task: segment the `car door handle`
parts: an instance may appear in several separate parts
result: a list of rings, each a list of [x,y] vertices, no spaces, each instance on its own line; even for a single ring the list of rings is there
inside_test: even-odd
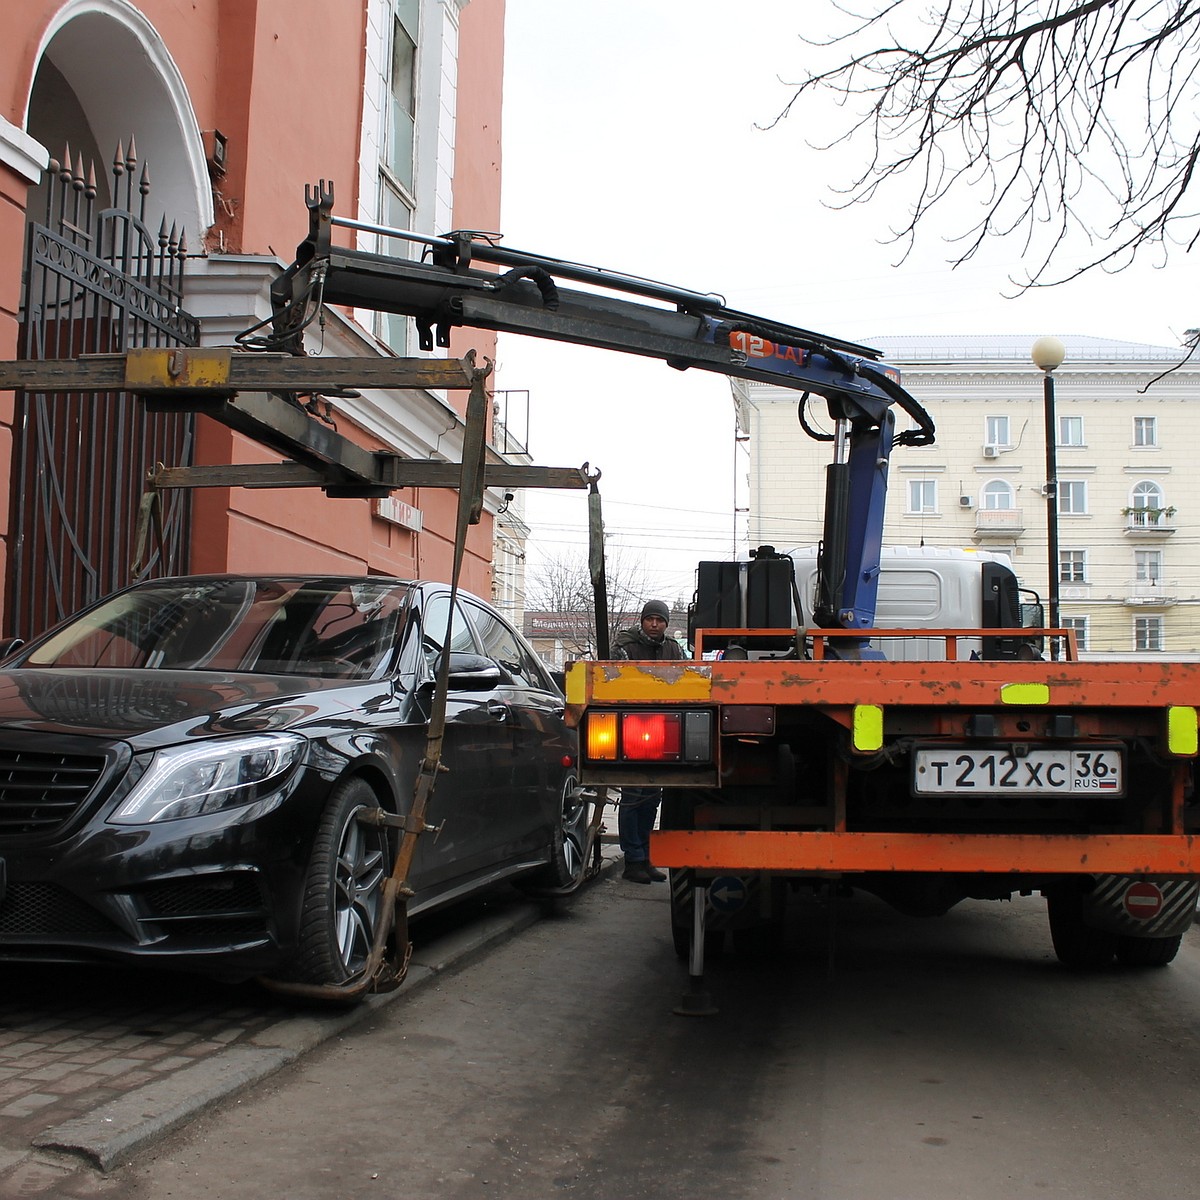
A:
[[[489,701],[486,706],[486,710],[490,716],[501,722],[507,720],[509,713],[509,709],[507,705],[498,701]]]

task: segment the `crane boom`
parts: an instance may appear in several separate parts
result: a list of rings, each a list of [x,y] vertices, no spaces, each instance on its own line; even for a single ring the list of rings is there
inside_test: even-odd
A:
[[[801,407],[813,395],[823,397],[834,425],[834,460],[828,470],[817,620],[821,625],[863,629],[873,626],[888,463],[893,445],[930,445],[935,429],[928,412],[901,386],[899,373],[870,348],[725,307],[723,298],[600,268],[498,246],[493,237],[463,231],[432,239],[333,218],[333,187],[325,182],[305,191],[311,226],[292,263],[273,283],[271,334],[242,341],[251,348],[303,353],[303,331],[325,302],[413,317],[423,350],[448,346],[452,327],[462,326],[531,336],[656,358],[677,369],[695,369],[786,387],[802,393]],[[363,228],[425,244],[427,257],[417,260],[333,246],[334,225]],[[897,432],[893,407],[903,409],[913,424]],[[590,291],[561,287],[562,280],[589,285]]]

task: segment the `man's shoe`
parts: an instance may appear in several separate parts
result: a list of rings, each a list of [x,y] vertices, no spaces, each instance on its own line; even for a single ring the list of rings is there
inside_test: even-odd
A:
[[[649,879],[653,882],[662,882],[666,881],[668,877],[666,873],[653,866],[648,860],[645,865]]]
[[[626,862],[623,872],[623,879],[640,884],[649,884],[653,882],[648,865],[645,861]]]

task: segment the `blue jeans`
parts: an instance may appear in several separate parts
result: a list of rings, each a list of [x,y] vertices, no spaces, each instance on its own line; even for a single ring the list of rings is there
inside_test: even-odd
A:
[[[620,847],[627,862],[649,862],[649,843],[662,793],[662,788],[638,787],[622,787],[618,815],[618,831]]]

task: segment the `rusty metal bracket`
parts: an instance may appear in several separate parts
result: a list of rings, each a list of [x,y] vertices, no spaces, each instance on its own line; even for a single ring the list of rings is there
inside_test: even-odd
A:
[[[146,487],[141,498],[135,537],[134,554],[130,569],[135,578],[149,562],[149,538],[152,525],[159,551],[165,555],[166,540],[162,517],[162,502],[161,493],[156,482],[156,475],[162,468],[162,463],[147,473]]]

